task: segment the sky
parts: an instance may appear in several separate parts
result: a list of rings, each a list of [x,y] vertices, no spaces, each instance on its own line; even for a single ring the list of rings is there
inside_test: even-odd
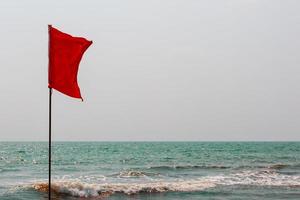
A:
[[[94,42],[85,54],[81,62],[78,80],[85,102],[65,96],[54,90],[52,112],[52,136],[55,141],[252,141],[293,141],[300,140],[300,39],[300,1],[294,0],[158,0],[95,0],[85,1],[68,0],[52,1],[28,0],[24,1],[11,0],[1,2],[0,13],[0,129],[0,141],[48,141],[48,94],[47,81],[48,53],[48,24],[72,35],[86,37]]]

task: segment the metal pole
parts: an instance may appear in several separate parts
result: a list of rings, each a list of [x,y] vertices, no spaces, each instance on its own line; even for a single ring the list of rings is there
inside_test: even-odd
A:
[[[48,186],[48,199],[51,200],[51,112],[52,108],[51,110],[52,102],[52,88],[49,88],[49,152],[48,150],[49,156],[49,169]]]

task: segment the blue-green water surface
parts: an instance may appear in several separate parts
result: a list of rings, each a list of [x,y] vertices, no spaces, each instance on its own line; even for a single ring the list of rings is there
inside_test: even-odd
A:
[[[300,142],[54,142],[52,155],[53,193],[54,199],[74,200],[79,199],[99,199],[116,200],[125,199],[158,200],[162,199],[171,200],[187,199],[191,200],[198,199],[220,199],[224,200],[243,199],[300,199]],[[48,144],[44,142],[0,142],[0,200],[47,199],[47,192],[42,188],[47,188],[48,166]]]

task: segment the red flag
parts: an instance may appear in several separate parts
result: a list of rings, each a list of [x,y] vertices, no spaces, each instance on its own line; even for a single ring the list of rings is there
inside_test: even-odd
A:
[[[83,55],[86,50],[93,42],[81,37],[74,37],[68,34],[62,32],[56,29],[49,25],[49,54],[48,83],[48,87],[55,89],[69,96],[82,99],[79,87],[77,81],[77,75],[80,61]]]

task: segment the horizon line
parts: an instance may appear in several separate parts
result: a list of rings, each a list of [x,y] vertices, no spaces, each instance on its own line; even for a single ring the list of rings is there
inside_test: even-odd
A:
[[[300,140],[93,140],[52,140],[52,142],[300,142]],[[47,140],[27,140],[23,141],[17,140],[2,140],[4,141],[0,141],[0,143],[3,142],[50,142]]]

